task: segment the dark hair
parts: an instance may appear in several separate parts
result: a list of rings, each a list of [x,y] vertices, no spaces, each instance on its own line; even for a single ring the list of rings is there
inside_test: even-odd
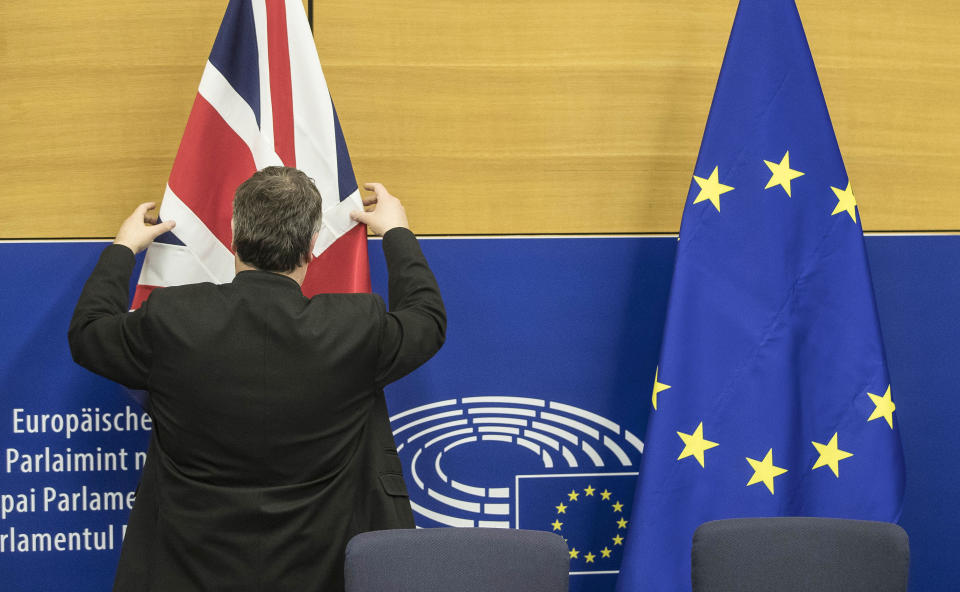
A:
[[[237,188],[233,205],[233,243],[237,254],[243,262],[258,269],[275,272],[289,272],[310,260],[310,244],[313,234],[319,231],[321,219],[321,197],[312,179],[300,170],[291,167],[271,166],[256,172]]]

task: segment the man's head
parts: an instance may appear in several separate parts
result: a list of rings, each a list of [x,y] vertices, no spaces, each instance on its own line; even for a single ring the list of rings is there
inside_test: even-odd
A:
[[[309,262],[313,237],[319,230],[321,219],[321,197],[312,180],[301,171],[288,167],[272,166],[255,173],[238,187],[233,206],[233,244],[239,259],[249,265],[261,270],[284,273],[292,271],[301,265]]]

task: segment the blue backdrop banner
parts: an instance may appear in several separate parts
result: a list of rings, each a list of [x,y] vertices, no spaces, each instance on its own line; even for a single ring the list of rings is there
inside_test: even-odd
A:
[[[577,552],[571,559],[571,590],[612,591],[626,538],[633,528],[633,489],[644,436],[677,242],[676,238],[617,237],[553,239],[426,239],[421,242],[443,290],[450,318],[447,344],[430,363],[387,389],[395,429],[401,455],[420,526],[443,526],[448,520],[486,521],[559,532]],[[66,345],[66,328],[79,291],[105,243],[0,243],[0,332],[0,449],[4,462],[0,488],[0,566],[4,591],[71,590],[96,592],[109,590],[150,424],[120,388],[72,364]],[[960,576],[960,567],[953,560],[960,530],[958,472],[942,462],[942,453],[960,444],[951,420],[960,414],[957,334],[960,315],[960,278],[943,270],[960,268],[960,237],[875,237],[867,240],[893,381],[898,385],[897,409],[909,471],[902,522],[912,538],[912,588],[947,591]],[[371,243],[371,271],[375,291],[386,291],[385,269],[378,244]],[[451,422],[462,422],[419,435],[426,430]]]

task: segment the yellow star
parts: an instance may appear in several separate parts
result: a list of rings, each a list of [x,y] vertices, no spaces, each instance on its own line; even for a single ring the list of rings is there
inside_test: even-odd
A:
[[[610,558],[612,552],[609,548],[605,546],[601,551],[601,554],[602,558]]]
[[[703,439],[702,426],[701,421],[693,434],[686,434],[678,431],[677,434],[683,441],[685,446],[677,460],[691,456],[695,457],[701,466],[704,467],[704,454],[705,450],[718,446],[718,443]]]
[[[872,421],[881,417],[885,419],[892,430],[893,427],[892,422],[893,413],[896,407],[891,398],[891,386],[888,385],[885,393],[882,397],[868,392],[868,396],[871,398],[876,407],[867,420]]]
[[[595,490],[592,486],[588,484],[587,488],[584,491],[585,495],[588,496],[593,496]]]
[[[569,501],[577,501],[578,499],[579,493],[574,490],[571,491],[571,492],[567,494],[569,498]]]
[[[835,194],[838,200],[838,203],[831,215],[835,215],[845,210],[850,216],[852,220],[856,223],[856,218],[855,209],[857,205],[856,200],[852,191],[849,181],[846,189],[842,190],[831,186],[831,189]]]
[[[592,552],[588,552],[584,557],[585,557],[586,563],[594,563],[594,558],[595,560],[596,555],[592,554]]]
[[[815,469],[824,466],[829,466],[837,478],[839,475],[839,461],[850,457],[854,454],[839,449],[837,441],[838,435],[836,432],[826,445],[812,441],[812,443],[819,453],[819,457],[812,468]]]
[[[561,530],[563,523],[557,519],[551,524],[553,527],[553,531],[557,531]]]
[[[623,539],[624,538],[619,535],[617,535],[612,539],[615,546],[622,545]]]
[[[568,506],[564,505],[562,502],[557,506],[555,506],[557,510],[558,514],[564,514],[567,507]]]
[[[655,383],[653,389],[652,399],[652,403],[654,410],[657,410],[657,395],[660,393],[672,387],[666,384],[660,383],[658,380],[658,373],[659,367],[655,371]]]
[[[578,558],[579,552],[576,548],[574,548],[569,551],[569,555],[571,559],[576,558]]]
[[[605,489],[601,494],[602,500],[609,500],[611,496],[612,493]]]
[[[614,503],[612,507],[614,512],[621,512],[622,510],[623,504],[618,501]]]
[[[765,484],[772,495],[774,492],[774,478],[787,472],[787,470],[774,465],[772,459],[772,449],[770,449],[762,461],[758,461],[747,457],[746,459],[755,472],[748,482],[747,486],[753,485],[761,482]]]
[[[623,518],[620,518],[617,522],[618,525],[618,529],[623,529],[627,527],[628,521]]]
[[[695,204],[705,201],[709,201],[714,205],[718,212],[720,211],[720,196],[725,193],[733,190],[734,187],[721,184],[718,179],[718,167],[715,167],[713,171],[709,177],[705,179],[697,176],[693,177],[695,182],[699,185],[700,191],[693,203]]]
[[[765,163],[770,170],[772,175],[765,188],[766,189],[779,185],[785,190],[789,197],[791,197],[791,180],[803,175],[804,173],[790,168],[789,157],[789,151],[787,151],[779,164],[770,161],[764,160]]]

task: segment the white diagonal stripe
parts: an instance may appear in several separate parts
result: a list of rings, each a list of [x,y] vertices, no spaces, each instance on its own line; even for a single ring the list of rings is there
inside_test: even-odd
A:
[[[340,200],[337,151],[332,100],[324,77],[313,37],[301,2],[286,2],[287,34],[293,114],[295,123],[294,136],[297,166],[313,179],[322,196],[324,217]]]
[[[358,224],[350,218],[350,212],[356,210],[363,210],[363,205],[358,189],[345,199],[328,209],[323,209],[321,228],[313,252],[315,256],[319,255],[343,235]],[[327,203],[326,198],[323,203]]]
[[[190,250],[209,275],[208,281],[216,283],[226,283],[231,282],[235,274],[234,256],[206,226],[189,207],[184,204],[167,184],[159,214],[162,220],[175,220],[177,225],[173,232]]]
[[[208,102],[245,143],[250,150],[257,169],[282,164],[279,156],[275,153],[272,141],[268,142],[257,124],[256,117],[250,105],[241,97],[217,68],[207,61],[199,86],[199,93]]]
[[[141,274],[138,283],[144,285],[166,287],[213,281],[210,273],[199,262],[189,248],[185,246],[155,242],[149,246],[146,252]]]
[[[270,76],[267,31],[267,19],[265,1],[252,2],[258,53],[258,67],[260,94],[260,130],[265,142],[272,147],[274,143],[272,108],[272,101],[270,85]]]

